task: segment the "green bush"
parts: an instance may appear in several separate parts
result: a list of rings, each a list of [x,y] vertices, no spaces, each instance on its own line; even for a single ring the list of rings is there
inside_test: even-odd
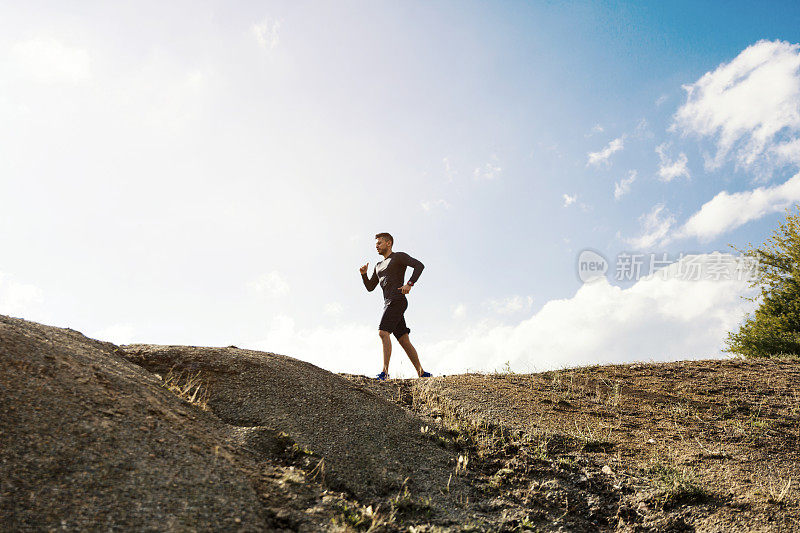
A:
[[[760,288],[760,293],[750,300],[760,302],[759,306],[741,325],[738,331],[729,333],[726,342],[726,351],[748,357],[769,357],[800,354],[800,206],[795,204],[792,209],[786,209],[786,219],[766,242],[757,248],[750,246],[745,250],[737,250],[758,262],[758,270],[750,286]]]

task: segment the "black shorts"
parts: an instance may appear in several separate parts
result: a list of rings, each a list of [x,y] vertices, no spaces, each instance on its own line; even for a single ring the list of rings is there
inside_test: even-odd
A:
[[[404,298],[400,299],[395,299],[385,302],[384,311],[379,326],[379,330],[390,332],[399,340],[404,335],[410,333],[411,329],[407,327],[404,317],[404,313],[408,306],[408,300]]]

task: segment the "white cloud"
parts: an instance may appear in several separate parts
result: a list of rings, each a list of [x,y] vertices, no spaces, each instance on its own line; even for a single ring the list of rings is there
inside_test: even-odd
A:
[[[745,168],[752,167],[761,156],[768,155],[779,137],[794,136],[800,128],[800,45],[779,41],[760,41],[747,48],[729,63],[722,64],[712,72],[708,72],[693,84],[683,87],[687,92],[687,102],[677,110],[671,129],[706,137],[714,137],[716,142],[716,154],[705,162],[709,169],[719,168],[729,155],[734,155],[737,166]]]
[[[326,303],[324,310],[324,313],[327,315],[336,317],[341,315],[344,309],[344,308],[340,303],[336,302]]]
[[[15,281],[10,275],[0,272],[0,314],[20,317],[28,319],[32,319],[30,314],[35,311],[44,301],[43,291],[38,287],[32,284]]]
[[[322,354],[309,354],[303,353],[303,344],[298,342],[300,338],[296,333],[295,320],[287,315],[276,315],[271,321],[267,330],[265,337],[260,340],[250,344],[248,347],[259,350],[287,355],[309,361],[306,357],[320,356]],[[332,370],[336,368],[334,360],[327,365],[321,365],[325,368]]]
[[[771,152],[775,157],[778,163],[795,163],[800,161],[800,138],[778,144],[771,148]]]
[[[615,182],[614,189],[614,196],[615,200],[619,200],[626,194],[630,192],[631,186],[635,180],[637,176],[637,170],[632,170],[628,172],[628,177],[624,178],[617,182]]]
[[[760,41],[747,48],[731,61],[723,64],[686,87],[687,99],[675,115],[671,129],[714,139],[716,154],[706,159],[706,168],[716,169],[731,157],[738,167],[754,171],[757,177],[771,176],[775,165],[800,164],[800,140],[796,137],[800,129],[800,45],[781,41]],[[707,241],[768,214],[784,210],[791,203],[800,200],[800,174],[779,185],[735,193],[722,191],[707,202],[675,232],[672,238],[692,237]],[[679,175],[685,167],[680,156],[673,164],[665,157],[663,145],[657,149],[662,160],[659,176],[667,181]]]
[[[602,163],[607,163],[612,154],[623,149],[623,142],[624,136],[622,136],[613,140],[603,149],[597,152],[588,153],[588,161],[587,165],[598,165]]]
[[[267,51],[274,50],[279,44],[279,32],[281,25],[281,21],[267,17],[261,22],[253,25],[251,29],[260,47]]]
[[[563,207],[567,207],[571,205],[576,202],[577,198],[577,195],[573,195],[571,196],[566,193],[562,195],[563,199]]]
[[[596,134],[602,133],[605,131],[604,130],[603,126],[599,124],[595,124],[585,136],[586,138],[590,137]]]
[[[463,325],[463,333],[435,343],[416,344],[424,367],[435,374],[459,372],[469,369],[489,371],[501,368],[507,360],[514,371],[529,371],[570,366],[618,362],[707,358],[720,355],[726,333],[734,329],[755,304],[739,297],[752,295],[745,280],[732,276],[687,276],[687,272],[715,273],[714,265],[726,264],[727,272],[733,272],[733,263],[723,261],[736,256],[715,252],[711,254],[690,255],[638,281],[628,289],[613,286],[604,278],[582,286],[571,298],[549,301],[535,314],[515,325],[500,325],[492,319]],[[298,328],[293,317],[278,315],[272,321],[263,338],[248,347],[299,358],[335,372],[377,373],[381,363],[380,344],[375,326],[350,323],[334,327]],[[413,376],[414,372],[404,352],[394,342],[391,369],[392,376]],[[499,301],[510,313],[530,309],[531,297],[513,297]],[[466,317],[466,305],[459,304],[453,308],[453,318]]]
[[[258,293],[263,293],[271,297],[275,297],[287,294],[290,290],[289,284],[279,272],[275,271],[271,271],[263,274],[257,279],[249,284],[251,289]]]
[[[655,136],[650,129],[647,120],[643,117],[637,124],[632,135],[635,138],[651,138]]]
[[[446,210],[451,208],[451,204],[449,204],[446,200],[442,199],[437,200],[433,201],[426,200],[421,202],[421,207],[426,211],[430,211],[435,208],[441,208]]]
[[[333,327],[298,328],[295,319],[286,315],[278,315],[271,322],[263,338],[253,343],[247,343],[248,348],[282,354],[303,360],[334,372],[345,372],[366,375],[377,375],[382,365],[382,350],[377,328],[377,324],[370,326],[352,323],[340,324]],[[417,376],[405,352],[393,341],[393,347],[390,372],[391,377],[408,377]],[[420,346],[416,344],[423,364],[426,368],[432,361]]]
[[[687,167],[688,159],[685,153],[681,152],[676,160],[671,160],[666,152],[669,147],[669,143],[663,143],[655,148],[656,153],[659,155],[660,161],[658,174],[661,181],[669,182],[678,177],[684,177],[689,178],[690,174]]]
[[[668,95],[665,94],[660,96],[656,99],[655,104],[658,108],[662,105],[669,99]]]
[[[445,157],[443,160],[444,168],[446,177],[448,182],[452,182],[457,172],[456,170],[452,168],[449,158]]]
[[[19,73],[45,83],[68,83],[77,84],[91,79],[91,56],[86,50],[68,46],[55,39],[49,38],[47,39],[32,39],[14,44],[10,50],[10,61]]]
[[[642,230],[641,236],[635,238],[627,239],[627,242],[635,248],[639,250],[649,248],[658,244],[664,244],[669,239],[668,235],[673,227],[676,221],[675,217],[669,213],[664,204],[657,204],[652,208],[650,212],[640,216],[639,220]]]
[[[529,296],[525,297],[517,295],[513,295],[499,300],[491,300],[487,303],[487,307],[492,311],[499,314],[511,314],[529,310],[531,308],[533,301],[533,297]]]
[[[619,362],[708,358],[720,355],[726,333],[735,328],[754,304],[740,298],[748,292],[746,281],[704,279],[693,281],[681,279],[679,273],[685,260],[693,258],[701,263],[715,261],[721,254],[716,253],[697,256],[687,256],[653,276],[646,277],[627,289],[611,285],[605,278],[582,286],[572,298],[548,301],[536,314],[514,326],[500,326],[486,322],[469,326],[462,337],[442,341],[426,348],[424,352],[435,372],[463,372],[464,368],[488,371],[498,369],[508,360],[513,370],[521,372],[580,365]]]
[[[473,175],[476,180],[493,180],[499,177],[503,169],[499,165],[496,155],[492,155],[492,161],[486,163],[483,167],[479,167],[475,169]]]
[[[675,238],[690,237],[695,237],[703,241],[707,241],[721,234],[734,229],[750,221],[758,219],[771,213],[782,211],[792,203],[800,201],[800,172],[783,184],[771,187],[760,187],[750,191],[746,191],[732,194],[725,191],[720,192],[711,200],[705,203],[676,233]]]
[[[197,129],[208,120],[219,75],[209,66],[199,69],[188,69],[170,54],[155,54],[121,75],[98,80],[98,92],[101,96],[94,102],[85,101],[81,104],[87,116],[100,121],[95,128],[104,131],[105,137],[95,137],[94,142],[98,144],[108,143],[106,150],[117,150],[118,145],[128,145],[138,138],[144,138],[154,145],[165,146],[169,143],[184,142],[197,136]],[[100,117],[110,113],[113,119],[107,126]],[[75,130],[85,136],[86,132]]]
[[[560,150],[558,144],[554,142],[547,142],[549,143],[541,142],[537,142],[538,147],[560,159],[564,158],[564,153]],[[532,151],[530,157],[534,157],[535,155]]]
[[[96,332],[89,335],[89,337],[113,343],[119,345],[132,343],[134,328],[131,324],[123,323],[119,324],[114,324],[102,330]]]

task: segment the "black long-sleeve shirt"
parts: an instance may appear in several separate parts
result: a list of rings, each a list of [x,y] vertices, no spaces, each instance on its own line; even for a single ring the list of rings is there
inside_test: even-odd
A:
[[[373,291],[379,282],[381,284],[385,301],[406,297],[399,289],[404,285],[405,272],[407,267],[413,268],[413,272],[408,281],[414,284],[419,278],[425,266],[418,260],[413,258],[406,253],[402,252],[392,252],[389,256],[375,265],[372,276],[368,278],[366,273],[362,274],[362,279],[368,291]]]

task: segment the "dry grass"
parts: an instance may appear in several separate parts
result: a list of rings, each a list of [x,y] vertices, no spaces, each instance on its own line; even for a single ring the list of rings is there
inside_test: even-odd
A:
[[[800,458],[800,373],[796,360],[734,361],[689,361],[663,364],[645,363],[559,370],[537,374],[490,373],[454,376],[412,386],[416,410],[431,410],[443,426],[466,435],[458,438],[476,445],[473,470],[484,474],[484,484],[507,499],[532,471],[567,471],[591,484],[590,494],[596,494],[599,482],[633,509],[624,518],[634,522],[668,517],[687,507],[711,523],[736,524],[743,516],[752,525],[775,519],[785,526],[800,517],[800,501],[796,493],[796,473]],[[531,489],[545,485],[527,482],[520,501],[542,505],[542,497],[563,498],[563,509],[573,509],[575,495],[566,489]],[[774,506],[782,507],[782,515],[774,515]]]
[[[616,445],[611,437],[612,426],[604,426],[600,423],[592,424],[586,421],[580,423],[575,419],[575,430],[566,432],[566,434],[575,438],[580,444],[580,450],[588,452],[609,452]]]
[[[187,402],[197,406],[206,411],[210,410],[207,404],[209,397],[209,391],[202,378],[201,372],[199,371],[193,374],[170,370],[166,375],[162,377],[162,386],[163,386]]]
[[[378,509],[371,506],[362,506],[355,503],[344,501],[338,501],[334,504],[333,508],[336,513],[332,519],[333,531],[364,531],[368,532],[379,531],[395,522],[393,516],[385,516],[380,513]]]
[[[681,466],[674,457],[660,455],[656,452],[648,465],[643,469],[642,473],[649,482],[654,490],[653,497],[660,506],[672,506],[678,504],[688,504],[699,503],[710,497],[711,493],[707,490],[697,472],[687,466]]]
[[[785,479],[781,477],[768,476],[766,482],[761,485],[762,491],[765,494],[767,503],[782,505],[792,500],[793,490],[792,478]]]
[[[509,371],[441,377],[433,380],[398,382],[389,390],[401,404],[424,418],[420,432],[453,453],[452,481],[467,481],[479,492],[472,497],[483,513],[503,513],[503,518],[491,524],[509,531],[535,529],[550,531],[563,526],[569,530],[703,530],[791,530],[800,515],[795,476],[800,459],[800,370],[795,361],[716,361],[641,363],[565,369],[537,374],[516,374]],[[441,486],[441,494],[450,494],[447,486]]]

